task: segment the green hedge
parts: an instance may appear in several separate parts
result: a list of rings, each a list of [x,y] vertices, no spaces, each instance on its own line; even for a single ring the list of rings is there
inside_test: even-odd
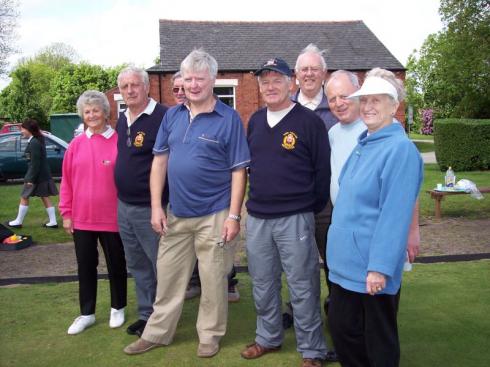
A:
[[[434,139],[436,159],[442,172],[450,166],[456,171],[481,170],[485,170],[490,169],[490,119],[439,119],[434,121]]]

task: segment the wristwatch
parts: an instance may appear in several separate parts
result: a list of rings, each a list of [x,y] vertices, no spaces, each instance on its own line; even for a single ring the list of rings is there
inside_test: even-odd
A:
[[[240,215],[230,214],[229,213],[228,218],[238,221],[236,222],[240,222],[241,218],[241,216]]]

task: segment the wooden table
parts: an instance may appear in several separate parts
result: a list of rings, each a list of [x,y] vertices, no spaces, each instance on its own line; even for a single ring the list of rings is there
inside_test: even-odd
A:
[[[435,200],[435,219],[439,220],[440,218],[441,220],[441,202],[444,197],[444,196],[459,195],[469,195],[470,193],[463,191],[447,191],[427,190],[429,191],[425,191],[430,194],[431,198]],[[490,191],[490,187],[485,187],[481,188],[478,188],[481,193],[489,193]]]

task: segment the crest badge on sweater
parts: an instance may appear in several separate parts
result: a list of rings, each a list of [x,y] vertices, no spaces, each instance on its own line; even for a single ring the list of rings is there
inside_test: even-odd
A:
[[[143,146],[145,133],[143,132],[138,132],[135,137],[134,142],[134,146],[139,148]]]
[[[283,134],[283,138],[282,147],[288,150],[296,149],[295,148],[298,136],[293,132],[286,132]]]

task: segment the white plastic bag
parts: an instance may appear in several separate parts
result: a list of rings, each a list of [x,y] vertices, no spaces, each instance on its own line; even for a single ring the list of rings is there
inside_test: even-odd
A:
[[[455,187],[460,189],[464,189],[466,192],[470,193],[471,197],[480,200],[484,198],[480,191],[478,189],[475,183],[467,179],[461,179],[456,183]]]

